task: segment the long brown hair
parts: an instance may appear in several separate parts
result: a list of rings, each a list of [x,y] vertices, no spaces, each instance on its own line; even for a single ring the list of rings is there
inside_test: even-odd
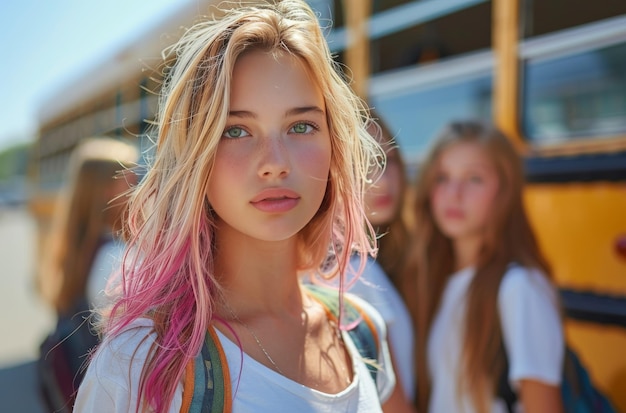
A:
[[[451,146],[462,142],[479,145],[492,160],[498,175],[500,185],[492,216],[475,266],[476,271],[468,291],[461,373],[457,383],[457,392],[469,394],[478,412],[488,412],[488,394],[494,394],[497,381],[504,368],[504,357],[497,303],[498,288],[508,265],[513,262],[523,266],[537,269],[547,276],[551,276],[549,266],[541,252],[524,209],[522,192],[524,180],[521,160],[509,140],[500,131],[489,125],[474,121],[451,122],[436,139],[418,173],[413,210],[416,228],[411,241],[410,252],[403,277],[403,293],[412,313],[418,332],[416,366],[418,374],[418,404],[421,411],[427,411],[429,388],[426,348],[431,325],[449,277],[456,269],[452,243],[436,225],[431,208],[430,197],[435,180],[438,161],[443,151]]]
[[[396,288],[401,289],[400,281],[409,239],[409,230],[405,218],[405,210],[407,186],[406,167],[399,147],[387,123],[372,109],[370,114],[374,122],[373,129],[378,129],[376,137],[387,153],[387,163],[393,157],[393,162],[397,162],[400,173],[400,197],[393,215],[389,221],[377,226],[374,231],[379,235],[377,261],[383,269]]]
[[[79,144],[71,156],[66,174],[66,184],[57,199],[51,229],[46,240],[41,267],[39,273],[38,287],[43,297],[61,314],[72,310],[78,299],[84,296],[88,276],[97,250],[105,234],[120,231],[124,200],[115,198],[120,193],[114,193],[115,179],[128,179],[120,173],[136,165],[140,153],[135,145],[118,139],[110,138],[87,138]]]

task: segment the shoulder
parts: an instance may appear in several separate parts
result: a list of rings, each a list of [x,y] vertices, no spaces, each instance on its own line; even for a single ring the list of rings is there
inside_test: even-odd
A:
[[[537,269],[512,264],[508,268],[501,282],[499,289],[499,294],[500,298],[505,300],[510,299],[514,299],[526,296],[533,296],[542,297],[556,305],[557,303],[557,292],[555,287],[545,274]]]
[[[75,411],[99,411],[122,412],[133,411],[136,405],[140,387],[141,376],[156,339],[152,321],[144,318],[136,320],[130,324],[119,333],[113,336],[105,337],[91,359],[85,375],[80,385],[75,404]],[[173,401],[168,412],[174,412],[179,410],[182,399],[182,383],[178,384]]]
[[[89,364],[84,381],[88,382],[92,381],[101,384],[109,390],[113,390],[117,393],[137,388],[144,365],[156,340],[152,319],[142,318],[134,321],[117,334],[105,337],[94,352]]]
[[[523,319],[533,319],[538,322],[545,322],[545,315],[549,314],[555,321],[560,318],[559,302],[557,290],[550,280],[540,270],[516,265],[510,265],[500,284],[498,295],[498,307],[501,315],[505,320],[505,324]]]
[[[119,378],[123,375],[127,377],[129,369],[132,372],[138,364],[140,369],[145,362],[152,347],[156,339],[156,334],[152,320],[145,318],[135,320],[119,333],[114,336],[105,337],[102,342],[98,347],[90,364],[90,369],[93,369],[97,374],[112,378]]]
[[[510,266],[503,279],[499,290],[498,305],[504,342],[510,365],[509,379],[514,386],[519,379],[532,379],[552,384],[559,384],[564,346],[564,337],[556,290],[547,277],[538,270],[519,266]]]
[[[362,286],[370,287],[371,286],[377,287],[388,278],[383,269],[377,261],[371,257],[368,257],[363,263],[360,256],[356,255],[352,255],[350,262],[350,267],[348,271],[349,276],[347,281],[352,281],[355,276],[358,275],[351,286],[349,291],[354,293],[355,288]]]
[[[120,260],[122,256],[123,252],[125,248],[125,243],[118,239],[109,239],[101,245],[98,249],[96,253],[96,260],[103,261],[116,260]]]

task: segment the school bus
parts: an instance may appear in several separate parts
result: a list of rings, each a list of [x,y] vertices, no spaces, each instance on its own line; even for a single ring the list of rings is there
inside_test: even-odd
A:
[[[348,0],[334,4],[335,24],[329,38],[331,46],[351,71],[357,91],[370,102],[397,133],[398,143],[408,161],[411,179],[428,143],[447,121],[458,118],[476,118],[492,121],[510,136],[524,160],[528,183],[524,200],[542,247],[552,266],[566,314],[566,337],[569,345],[579,353],[594,382],[608,395],[619,410],[626,411],[626,287],[626,1],[600,0],[592,3],[582,0],[454,0],[380,1]]]
[[[92,68],[61,86],[42,101],[38,111],[38,136],[33,146],[28,174],[31,192],[29,208],[37,223],[38,245],[38,257],[43,248],[58,194],[66,178],[66,166],[72,151],[83,138],[103,136],[115,137],[133,142],[145,153],[151,147],[147,134],[157,106],[157,96],[162,78],[163,64],[161,54],[164,48],[170,45],[182,32],[181,26],[187,25],[196,18],[197,9],[183,8],[166,19],[156,23],[139,36],[111,55],[103,55],[100,60],[94,62]]]
[[[626,1],[614,0],[504,0],[309,0],[324,24],[331,49],[346,66],[356,91],[369,101],[396,132],[400,148],[409,165],[409,178],[413,178],[423,152],[442,125],[454,118],[477,118],[493,121],[511,137],[525,162],[528,183],[525,201],[540,242],[551,263],[565,309],[567,339],[589,369],[593,380],[623,412],[626,407],[626,318]],[[40,238],[45,235],[56,194],[63,183],[65,163],[77,142],[89,136],[104,135],[133,139],[145,150],[151,145],[145,134],[154,113],[160,76],[160,52],[210,4],[217,1],[191,2],[112,56],[103,56],[103,62],[53,95],[41,105],[39,134],[29,174],[33,190],[30,207],[38,223]]]

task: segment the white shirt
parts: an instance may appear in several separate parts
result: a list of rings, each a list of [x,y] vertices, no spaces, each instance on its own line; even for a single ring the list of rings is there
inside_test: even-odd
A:
[[[517,390],[519,379],[531,379],[554,385],[560,384],[564,352],[564,342],[562,326],[557,305],[556,292],[545,277],[537,271],[517,266],[510,266],[503,278],[498,291],[498,305],[503,333],[504,344],[509,362],[509,381],[512,388]],[[432,385],[429,409],[429,413],[456,412],[471,413],[475,412],[468,395],[457,396],[457,379],[461,373],[461,352],[463,344],[464,321],[468,288],[474,276],[474,268],[466,268],[452,275],[445,288],[439,310],[435,316],[427,344],[428,364]],[[493,399],[491,413],[506,413],[506,406],[502,400]],[[522,412],[520,405],[517,412]]]
[[[336,394],[323,393],[286,378],[243,353],[237,345],[218,332],[219,339],[225,351],[231,378],[234,413],[283,412],[314,413],[329,412],[382,413],[381,403],[388,399],[395,385],[395,378],[385,338],[385,323],[373,308],[358,298],[353,298],[370,316],[379,333],[379,364],[381,368],[377,376],[378,390],[348,333],[342,334],[352,359],[354,375],[352,382],[347,388]],[[80,386],[74,410],[78,413],[83,412],[134,412],[140,376],[148,352],[155,339],[155,334],[151,332],[152,320],[141,319],[136,321],[121,334],[111,339],[105,339],[95,355]],[[179,413],[182,402],[183,385],[182,380],[177,387],[169,413]]]
[[[104,291],[108,281],[112,273],[120,268],[125,248],[125,243],[119,239],[110,239],[101,246],[97,251],[88,277],[86,289],[87,300],[92,307],[99,307],[105,304],[106,298]]]
[[[368,259],[367,263],[360,277],[349,288],[349,292],[362,298],[373,306],[381,315],[387,326],[390,347],[396,363],[396,374],[400,377],[404,393],[410,400],[414,399],[415,388],[414,359],[414,330],[410,314],[402,298],[380,265],[372,259]],[[357,256],[351,260],[353,266],[358,266],[359,261]]]

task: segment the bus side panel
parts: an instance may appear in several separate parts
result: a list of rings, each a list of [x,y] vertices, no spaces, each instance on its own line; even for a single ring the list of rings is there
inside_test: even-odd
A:
[[[591,183],[529,184],[525,194],[526,206],[538,240],[552,267],[556,283],[561,288],[605,294],[609,296],[626,296],[626,260],[618,255],[615,248],[615,241],[626,233],[626,184],[622,182],[613,183],[595,182]],[[619,411],[626,411],[626,330],[621,327],[591,323],[566,318],[565,329],[568,343],[579,353],[595,384],[606,393]]]
[[[618,256],[615,245],[619,237],[626,235],[626,184],[622,182],[612,183],[599,183],[537,184],[528,186],[525,197],[528,212],[541,246],[552,266],[555,278],[560,287],[597,292],[612,295],[626,295],[626,258]]]

